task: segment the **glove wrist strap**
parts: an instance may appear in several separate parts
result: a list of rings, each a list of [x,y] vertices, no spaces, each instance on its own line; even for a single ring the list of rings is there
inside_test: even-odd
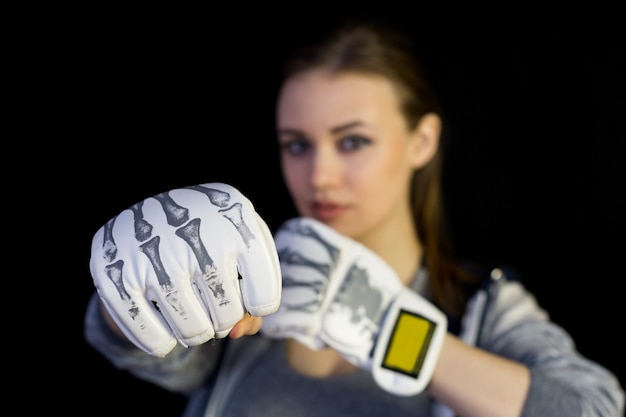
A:
[[[405,287],[400,294],[391,304],[381,327],[374,351],[372,365],[372,371],[374,379],[382,388],[394,394],[406,396],[414,395],[424,390],[430,381],[442,347],[445,334],[447,330],[447,318],[442,312],[426,300]]]

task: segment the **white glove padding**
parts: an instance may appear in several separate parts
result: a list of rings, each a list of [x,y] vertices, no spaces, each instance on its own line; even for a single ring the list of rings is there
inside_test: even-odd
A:
[[[283,278],[282,304],[276,313],[265,318],[261,332],[267,336],[277,338],[292,337],[314,350],[330,346],[355,365],[371,371],[376,382],[387,391],[400,395],[413,395],[422,391],[429,382],[440,352],[447,326],[447,317],[427,300],[403,286],[396,274],[378,255],[361,244],[338,233],[324,224],[308,218],[298,218],[290,220],[280,227],[275,236]]]
[[[178,341],[185,346],[199,345],[211,339],[226,337],[236,322],[244,317],[247,311],[254,316],[264,316],[274,312],[279,308],[281,293],[280,266],[272,235],[267,225],[256,212],[250,201],[234,187],[220,183],[208,183],[169,191],[149,198],[123,211],[100,228],[93,237],[90,264],[90,270],[99,296],[113,319],[130,341],[150,355],[163,357],[173,349]]]

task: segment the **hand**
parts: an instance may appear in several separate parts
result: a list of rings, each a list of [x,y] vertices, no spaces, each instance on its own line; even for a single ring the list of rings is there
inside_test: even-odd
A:
[[[210,183],[168,191],[149,198],[123,211],[98,230],[92,240],[90,268],[95,287],[106,310],[125,336],[141,349],[151,355],[162,357],[171,351],[178,342],[185,346],[199,345],[211,339],[226,337],[235,324],[249,313],[253,316],[264,316],[275,312],[280,304],[281,290],[280,267],[273,239],[268,227],[256,212],[250,201],[232,186],[220,183]],[[249,330],[255,325],[242,327]]]
[[[379,256],[361,244],[338,233],[324,224],[308,218],[297,218],[286,222],[277,232],[275,238],[283,276],[283,289],[282,304],[276,313],[265,318],[261,330],[266,336],[278,338],[292,337],[314,350],[330,346],[351,362],[362,368],[371,370],[376,381],[386,390],[401,395],[413,395],[423,390],[429,381],[441,348],[447,327],[447,317],[424,298],[404,287],[395,273]]]

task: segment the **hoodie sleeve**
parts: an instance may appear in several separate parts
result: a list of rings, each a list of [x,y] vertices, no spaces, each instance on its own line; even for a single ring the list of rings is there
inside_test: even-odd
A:
[[[180,393],[186,395],[201,386],[209,375],[215,370],[222,344],[206,343],[202,345],[186,348],[178,344],[165,358],[152,357],[136,347],[129,341],[120,337],[111,330],[105,322],[98,305],[98,298],[95,292],[88,303],[84,320],[84,335],[87,343],[102,355],[118,369],[126,371],[138,378],[146,381],[172,392]]]
[[[524,408],[522,417],[562,416],[581,417],[623,417],[625,396],[624,391],[615,375],[599,364],[583,356],[578,352],[570,335],[561,327],[550,321],[547,313],[538,304],[535,298],[517,281],[508,281],[504,277],[491,287],[478,346],[491,352],[524,364],[531,370],[531,384]]]

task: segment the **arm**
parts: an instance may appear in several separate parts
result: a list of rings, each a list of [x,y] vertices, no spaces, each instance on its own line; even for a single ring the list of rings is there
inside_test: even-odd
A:
[[[109,327],[103,314],[99,299],[94,292],[88,303],[84,320],[84,335],[87,343],[109,361],[115,368],[126,371],[138,378],[154,384],[167,390],[184,394],[200,386],[205,379],[215,368],[222,344],[206,344],[185,349],[182,345],[176,346],[164,359],[148,355],[123,336],[119,330]]]
[[[178,346],[163,359],[148,355],[130,342],[123,334],[115,324],[101,304],[95,292],[88,304],[84,322],[84,334],[87,342],[117,368],[127,371],[135,376],[173,392],[186,393],[200,386],[215,368],[224,343],[209,343],[189,348]],[[241,320],[231,331],[230,338],[238,338],[244,335],[252,335],[257,333],[262,319],[258,317],[248,317]]]
[[[484,417],[495,416],[503,417],[510,416],[520,416],[530,383],[530,373],[527,367],[519,363],[494,355],[465,343],[451,334],[447,334],[442,349],[440,356],[428,389],[429,393],[442,403],[447,405],[461,416],[480,416]]]
[[[561,328],[549,321],[546,313],[540,309],[535,300],[519,283],[502,280],[493,286],[492,300],[489,304],[478,348],[474,348],[451,336],[447,335],[429,390],[431,394],[461,415],[480,415],[552,416],[557,415],[580,416],[622,416],[624,409],[624,392],[614,375],[599,365],[581,356],[576,350],[570,336]]]

